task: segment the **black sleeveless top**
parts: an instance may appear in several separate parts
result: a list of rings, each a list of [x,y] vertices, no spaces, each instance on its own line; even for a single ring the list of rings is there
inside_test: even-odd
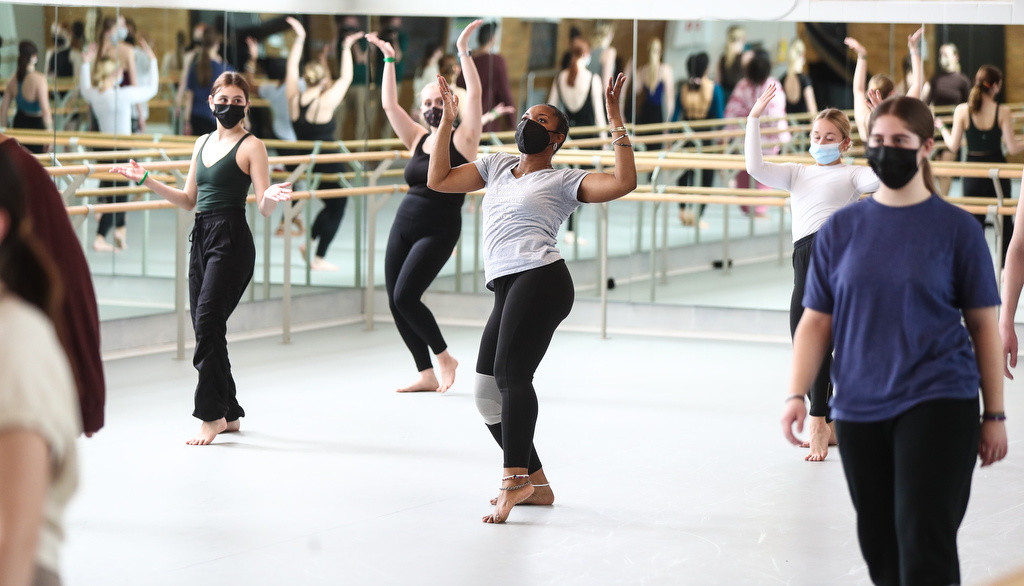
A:
[[[196,208],[200,212],[206,212],[218,209],[233,208],[244,208],[251,183],[251,177],[240,169],[236,161],[236,153],[241,143],[252,134],[246,133],[235,145],[231,150],[209,168],[204,162],[202,155],[210,136],[209,134],[198,152],[196,167],[196,179],[198,191]]]
[[[969,153],[976,155],[999,153],[1001,154],[1001,148],[1002,132],[999,124],[998,113],[998,104],[997,107],[996,116],[992,127],[986,130],[979,129],[974,125],[972,113],[968,112],[969,124],[968,128],[965,133],[966,140]]]
[[[303,107],[300,103],[298,119],[292,121],[297,140],[320,141],[335,141],[335,121],[333,117],[328,123],[316,124],[308,122],[306,115],[310,106],[316,100],[318,110],[320,97],[318,97]],[[335,163],[317,163],[314,167],[314,172],[325,173],[340,173],[346,171],[345,163],[339,162]],[[336,149],[322,148],[320,152],[325,155],[340,152]]]
[[[595,74],[591,73],[591,77],[588,81],[588,88],[585,101],[578,111],[572,113],[566,105],[565,112],[569,120],[569,124],[570,128],[582,126],[592,126],[596,124],[596,117],[592,97],[592,86]],[[566,103],[562,93],[561,83],[556,83],[559,99],[564,106]],[[576,80],[579,81],[579,75]]]
[[[405,181],[409,186],[408,195],[416,196],[435,201],[439,203],[456,207],[461,207],[465,199],[465,194],[441,193],[428,188],[427,183],[429,160],[429,155],[423,151],[423,145],[430,133],[423,136],[416,146],[413,153],[405,167],[404,174]],[[449,147],[450,163],[452,169],[469,161],[455,148],[454,141],[450,141]]]

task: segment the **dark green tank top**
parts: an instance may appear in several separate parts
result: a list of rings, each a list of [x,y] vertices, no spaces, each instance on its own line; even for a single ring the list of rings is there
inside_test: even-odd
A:
[[[196,169],[196,180],[198,189],[197,202],[197,211],[203,212],[227,208],[244,208],[252,178],[240,169],[236,161],[236,154],[239,146],[251,133],[246,133],[227,154],[210,167],[204,163],[202,154],[209,139],[209,134],[198,153]]]

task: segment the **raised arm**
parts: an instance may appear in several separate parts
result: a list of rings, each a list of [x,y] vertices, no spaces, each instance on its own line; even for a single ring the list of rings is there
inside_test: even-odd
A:
[[[478,27],[482,25],[483,20],[473,20],[460,34],[456,43],[457,51],[466,87],[466,103],[462,106],[463,112],[459,129],[454,134],[455,145],[458,150],[467,160],[472,161],[477,157],[482,129],[482,86],[479,73],[469,51],[469,40]]]
[[[287,17],[286,21],[293,29],[296,35],[287,59],[285,80],[286,96],[289,106],[289,116],[291,120],[296,120],[299,115],[299,69],[306,35],[306,31],[300,22],[292,17]]]
[[[260,212],[264,217],[269,217],[275,209],[277,202],[290,200],[291,196],[290,182],[271,185],[267,152],[264,143],[259,140],[247,140],[242,144],[249,159],[249,173],[252,180],[257,205]]]
[[[984,414],[1004,414],[1003,383],[1000,368],[1002,362],[1000,353],[1001,347],[997,316],[994,307],[984,307],[963,310],[964,320],[975,350],[976,359],[981,378],[981,392]],[[979,445],[979,456],[981,460],[981,466],[986,466],[1002,459],[1007,454],[1007,439],[1004,421],[995,421],[983,420]]]
[[[110,169],[110,173],[118,173],[135,183],[143,185],[176,206],[189,211],[196,207],[198,191],[195,175],[196,162],[201,146],[207,139],[207,135],[198,138],[194,146],[191,164],[187,176],[184,190],[175,188],[159,182],[134,160],[130,160],[129,166],[115,166]]]
[[[587,203],[602,203],[617,199],[635,190],[637,185],[637,175],[633,148],[619,115],[619,101],[625,81],[625,75],[621,72],[616,79],[609,81],[605,96],[605,108],[609,115],[613,140],[615,160],[614,174],[604,173],[590,173],[585,176],[579,188],[577,200]]]
[[[365,35],[366,40],[380,49],[385,58],[381,89],[381,99],[383,108],[390,124],[398,137],[408,149],[413,149],[422,136],[427,132],[421,125],[417,123],[399,103],[395,61],[387,61],[395,58],[394,48],[390,43],[380,39],[377,33],[372,32]]]
[[[867,53],[865,48],[855,39],[851,37],[846,37],[845,44],[857,53],[857,58],[853,81],[854,117],[860,138],[863,143],[867,144],[867,126],[870,109],[866,103],[867,65]]]
[[[761,183],[777,189],[790,189],[790,174],[786,166],[775,163],[768,163],[763,160],[761,144],[760,117],[766,108],[774,98],[777,90],[776,84],[768,84],[765,90],[755,103],[748,116],[745,131],[744,152],[746,171]]]
[[[450,160],[450,149],[435,147],[431,152],[428,169],[427,187],[435,191],[451,193],[465,193],[482,189],[485,183],[475,163],[470,162],[453,169]],[[436,145],[450,144],[453,125],[458,113],[458,98],[452,91],[444,77],[438,73],[437,77],[444,104],[442,119],[436,131]]]
[[[924,27],[921,27],[908,37],[908,48],[911,56],[912,76],[912,84],[907,91],[907,97],[920,99],[923,87],[923,74],[922,59],[920,53],[920,40],[924,33]]]

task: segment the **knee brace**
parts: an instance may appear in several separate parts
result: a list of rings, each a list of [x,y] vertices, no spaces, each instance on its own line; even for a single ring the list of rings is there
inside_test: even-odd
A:
[[[502,399],[495,377],[478,373],[476,375],[474,394],[477,407],[486,424],[491,425],[497,424],[501,422]]]

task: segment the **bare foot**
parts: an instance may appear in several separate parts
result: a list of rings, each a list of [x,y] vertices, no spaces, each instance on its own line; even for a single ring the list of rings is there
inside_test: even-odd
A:
[[[440,383],[436,388],[437,392],[443,393],[450,389],[455,379],[455,375],[458,364],[457,360],[446,350],[437,355],[438,363],[438,369],[440,373]]]
[[[526,485],[515,490],[502,490],[497,499],[494,512],[481,518],[484,523],[499,524],[505,522],[514,506],[521,503],[532,495],[536,489],[530,484],[526,482]],[[502,482],[504,487],[517,486],[524,483],[523,479],[511,479]],[[519,473],[525,473],[524,469],[523,471]]]
[[[554,501],[554,495],[542,468],[530,475],[530,480],[534,487],[534,491],[532,495],[523,500],[519,505],[534,505],[543,506],[552,505]],[[491,505],[497,505],[498,498],[496,497],[490,500]]]
[[[234,432],[238,432],[240,429],[240,419],[233,420],[235,421],[226,422],[226,427],[222,433]]]
[[[405,387],[396,389],[396,392],[434,392],[438,390],[438,381],[434,373],[434,369],[430,368],[420,372],[418,378],[411,384]]]
[[[805,458],[805,460],[815,462],[822,461],[826,458],[828,451],[828,444],[831,433],[824,417],[811,417],[809,424],[809,442],[810,452]]]
[[[227,429],[227,424],[226,419],[222,418],[215,421],[207,422],[203,422],[198,433],[192,438],[186,442],[189,445],[209,445],[217,435]]]

